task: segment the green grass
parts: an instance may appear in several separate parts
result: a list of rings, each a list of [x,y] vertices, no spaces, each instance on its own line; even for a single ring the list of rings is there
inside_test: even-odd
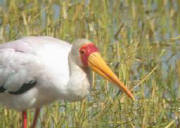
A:
[[[0,42],[5,42],[10,40],[14,40],[21,37],[31,35],[48,35],[72,42],[75,38],[87,38],[93,41],[99,48],[103,56],[122,81],[126,83],[136,97],[137,101],[133,102],[124,94],[120,93],[116,87],[108,86],[111,84],[96,75],[93,75],[93,87],[91,93],[87,98],[80,102],[72,103],[58,101],[48,106],[45,106],[42,110],[37,127],[44,128],[102,128],[179,128],[180,126],[180,61],[180,1],[178,0],[137,0],[133,1],[129,0],[75,0],[73,2],[70,0],[43,0],[40,2],[37,0],[0,0]],[[0,127],[5,128],[17,128],[21,127],[21,114],[13,110],[9,110],[2,106],[0,108]],[[32,110],[29,110],[28,118],[32,123],[33,114]]]

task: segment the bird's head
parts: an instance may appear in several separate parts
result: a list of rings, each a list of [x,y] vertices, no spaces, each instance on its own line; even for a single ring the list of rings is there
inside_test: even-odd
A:
[[[120,89],[126,93],[131,99],[135,100],[134,96],[133,95],[118,78],[112,71],[106,63],[101,56],[97,47],[90,41],[86,39],[79,39],[75,41],[74,40],[72,48],[71,53],[73,56],[75,62],[80,66],[84,68],[90,68],[95,72],[102,76],[106,79],[117,85]]]

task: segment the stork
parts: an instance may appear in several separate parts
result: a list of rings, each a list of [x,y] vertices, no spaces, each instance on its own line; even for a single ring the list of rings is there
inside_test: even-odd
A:
[[[32,124],[32,128],[35,128],[40,109],[44,105],[48,104],[56,100],[78,101],[84,98],[89,92],[91,87],[90,70],[91,69],[116,85],[128,95],[131,99],[135,99],[133,95],[111,70],[102,58],[97,47],[90,41],[86,39],[78,39],[73,42],[72,45],[70,43],[51,37],[45,36],[41,36],[35,37],[31,36],[27,37],[13,41],[8,42],[0,45],[0,104],[7,106],[9,108],[15,109],[22,112],[22,116],[23,120],[22,127],[27,128],[27,115],[26,110],[28,109],[35,108],[36,110],[34,120]]]

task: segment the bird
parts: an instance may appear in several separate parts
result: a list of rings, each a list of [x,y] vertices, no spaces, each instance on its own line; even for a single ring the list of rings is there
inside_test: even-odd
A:
[[[90,72],[92,70],[98,74],[116,85],[123,91],[133,100],[135,100],[135,98],[131,91],[125,86],[113,72],[104,60],[101,55],[98,48],[96,47],[94,43],[87,39],[77,39],[71,43],[53,37],[47,36],[28,36],[15,40],[0,44],[0,104],[8,108],[16,110],[22,112],[22,127],[27,128],[27,109],[35,109],[34,119],[31,127],[35,128],[41,106],[49,104],[56,100],[77,101],[82,100],[89,92],[91,88],[91,77]]]

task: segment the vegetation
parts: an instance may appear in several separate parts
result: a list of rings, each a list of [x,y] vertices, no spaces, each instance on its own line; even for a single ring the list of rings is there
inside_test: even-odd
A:
[[[180,124],[180,63],[179,59],[180,55],[180,1],[178,0],[127,0],[40,0],[0,0],[0,42],[5,42],[25,36],[34,35],[46,35],[56,37],[70,42],[77,38],[88,38],[97,44],[103,56],[119,77],[133,92],[137,100],[133,102],[124,94],[119,91],[116,87],[110,86],[108,82],[104,80],[100,77],[93,73],[93,84],[91,93],[87,98],[80,102],[71,103],[64,101],[58,101],[48,106],[43,107],[38,124],[39,127],[44,128],[117,128],[179,128]],[[0,128],[21,128],[21,114],[13,110],[7,109],[1,105],[0,110]],[[28,121],[32,123],[33,111],[29,110]]]

